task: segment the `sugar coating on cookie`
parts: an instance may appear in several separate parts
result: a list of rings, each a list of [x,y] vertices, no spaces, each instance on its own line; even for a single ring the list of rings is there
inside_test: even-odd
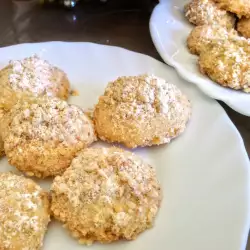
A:
[[[53,66],[46,61],[42,59],[37,56],[33,56],[20,60],[16,60],[10,61],[9,65],[0,71],[0,85],[1,89],[7,89],[9,92],[5,91],[5,95],[2,95],[0,102],[0,107],[6,103],[6,106],[9,106],[10,101],[16,103],[15,98],[18,99],[19,95],[24,94],[35,96],[40,96],[45,95],[58,97],[62,99],[67,99],[69,95],[69,82],[67,77],[65,73],[57,67]]]
[[[86,147],[96,139],[94,129],[91,121],[84,113],[82,109],[74,105],[71,105],[57,98],[43,97],[35,98],[18,102],[10,111],[2,126],[4,127],[2,136],[3,136],[5,152],[11,165],[12,165],[29,175],[33,175],[40,177],[54,176],[62,173],[68,167],[78,151]]]
[[[132,240],[136,238],[139,234],[152,226],[160,205],[162,197],[159,182],[157,181],[155,169],[148,164],[143,162],[141,158],[130,152],[114,148],[89,148],[84,150],[73,160],[71,165],[62,176],[57,176],[54,180],[51,189],[51,210],[55,218],[63,222],[65,227],[71,231],[72,236],[79,240],[79,243],[86,244],[92,244],[95,240],[104,243],[109,243],[121,239]]]
[[[244,38],[239,36],[237,32],[233,29],[229,30],[224,27],[216,25],[201,25],[203,26],[198,26],[194,28],[188,37],[187,41],[187,45],[189,50],[192,54],[196,54],[199,55],[202,51],[207,50],[208,50],[213,46],[219,46],[226,43],[230,42],[241,43],[247,43],[248,41]]]
[[[94,122],[96,131],[100,139],[110,142],[117,142],[125,144],[128,148],[134,148],[140,146],[146,146],[157,145],[170,142],[174,138],[184,131],[190,116],[191,110],[191,106],[186,96],[174,85],[158,77],[151,75],[141,75],[139,76],[120,77],[116,80],[109,83],[105,91],[104,95],[100,97],[94,111]]]
[[[242,35],[246,38],[250,39],[250,18],[242,18],[242,20],[241,18],[237,24],[237,29],[240,33]]]
[[[226,10],[227,11],[234,13],[240,18],[243,16],[248,17],[250,17],[250,1],[248,0],[214,0],[219,6],[221,8]]]
[[[189,22],[195,25],[215,24],[218,25],[223,26],[230,29],[234,27],[235,23],[235,17],[231,14],[226,11],[219,8],[218,5],[211,0],[192,0],[191,2],[186,5],[185,5],[184,9],[185,15]]]
[[[10,110],[18,101],[19,100],[23,98],[27,98],[30,96],[25,93],[18,92],[14,92],[10,87],[11,86],[3,86],[0,84],[1,91],[0,98],[0,157],[5,155],[4,148],[4,143],[2,138],[2,134],[3,134],[5,130],[4,126],[6,117],[7,114]]]
[[[240,46],[235,43],[227,43],[220,46],[213,46],[210,50],[202,52],[199,59],[199,63],[200,71],[204,74],[209,76],[213,80],[223,86],[238,90],[242,90],[246,92],[250,92],[250,48],[248,43],[244,46]]]
[[[48,195],[33,181],[24,177],[9,173],[0,173],[0,245],[0,249],[19,250],[37,250],[41,249],[48,224],[50,220]]]

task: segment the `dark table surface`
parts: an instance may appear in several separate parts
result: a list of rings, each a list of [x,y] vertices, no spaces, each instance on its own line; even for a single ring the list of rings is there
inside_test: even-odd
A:
[[[105,4],[101,4],[97,1],[94,1],[79,5],[74,10],[70,11],[64,9],[54,8],[45,9],[35,4],[35,0],[27,2],[23,1],[0,0],[0,47],[21,43],[53,41],[74,41],[91,42],[118,46],[146,54],[162,61],[153,44],[150,36],[148,28],[150,13],[146,8],[141,8],[140,4],[131,4],[135,1],[125,1],[121,4],[117,1],[109,1]],[[240,132],[244,140],[249,157],[250,155],[250,117],[243,116],[237,113],[222,103],[221,104],[227,113]],[[246,249],[250,250],[250,243]]]

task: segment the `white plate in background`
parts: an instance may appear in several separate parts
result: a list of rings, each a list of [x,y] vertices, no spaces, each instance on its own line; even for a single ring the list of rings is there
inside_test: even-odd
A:
[[[197,64],[198,57],[189,53],[186,45],[186,41],[189,34],[194,27],[186,19],[183,12],[183,7],[190,0],[162,0],[161,3],[156,6],[152,14],[150,21],[150,28],[151,36],[156,48],[163,59],[168,65],[172,66],[176,69],[180,76],[189,82],[193,83],[197,86],[207,95],[213,98],[224,102],[233,109],[238,112],[247,116],[250,116],[250,95],[241,91],[238,91],[223,87],[219,85],[200,73]]]
[[[79,245],[58,222],[52,222],[47,233],[43,250],[56,250],[63,249],[80,250],[84,249],[103,250],[208,250],[241,250],[245,249],[250,220],[249,191],[249,161],[240,135],[224,111],[217,102],[205,96],[193,86],[180,79],[174,70],[164,64],[144,55],[132,52],[119,48],[86,43],[70,43],[50,42],[52,43],[27,44],[3,48],[0,49],[0,66],[6,65],[9,59],[22,58],[36,53],[64,70],[68,75],[73,87],[79,91],[80,96],[70,98],[70,102],[88,108],[93,106],[103,92],[107,82],[123,75],[135,75],[145,73],[153,73],[177,85],[190,98],[193,108],[192,117],[185,133],[168,145],[134,150],[134,152],[140,155],[147,161],[156,167],[158,177],[161,183],[164,197],[160,210],[153,228],[141,234],[137,240],[128,242],[123,241],[108,245],[95,244],[90,247]],[[0,162],[1,171],[15,170],[3,158]],[[41,185],[48,188],[51,183],[50,181],[38,181]]]

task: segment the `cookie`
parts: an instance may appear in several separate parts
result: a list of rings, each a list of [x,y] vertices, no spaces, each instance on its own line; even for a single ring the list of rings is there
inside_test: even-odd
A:
[[[246,92],[250,92],[250,52],[249,45],[244,46],[240,46],[235,43],[226,43],[220,46],[213,46],[210,50],[204,51],[200,54],[199,63],[199,67],[202,74],[209,76],[213,80],[222,86],[231,88],[237,90],[242,90]]]
[[[234,27],[236,19],[235,19],[234,15],[231,14],[224,10],[220,9],[218,5],[211,0],[192,0],[191,2],[186,5],[185,4],[184,11],[185,15],[189,22],[193,24],[198,26],[207,24],[218,25],[223,26],[230,29]]]
[[[94,111],[94,123],[96,131],[100,139],[105,141],[122,143],[130,148],[157,145],[168,143],[174,138],[181,134],[185,129],[191,113],[191,106],[186,96],[174,85],[165,81],[165,80],[152,75],[142,75],[138,76],[121,77],[114,81],[109,83],[105,91],[104,95],[100,97]]]
[[[239,36],[237,32],[233,29],[232,30],[228,30],[224,27],[216,25],[201,25],[203,26],[198,26],[194,28],[188,37],[187,41],[187,45],[190,52],[190,53],[198,55],[203,51],[205,50],[209,50],[212,46],[219,46],[222,44],[230,42],[242,43],[247,42],[247,40]]]
[[[250,39],[250,18],[243,18],[241,19],[240,19],[237,25],[237,29],[241,35],[242,35],[246,38]]]
[[[219,6],[221,8],[227,11],[234,13],[240,18],[243,16],[248,17],[250,17],[250,1],[248,0],[214,0]]]
[[[157,181],[155,169],[141,159],[133,153],[116,148],[89,148],[84,150],[73,160],[71,165],[62,176],[58,176],[55,178],[51,188],[51,210],[55,218],[62,222],[66,228],[70,230],[71,234],[83,244],[91,244],[95,241],[103,243],[109,243],[120,239],[131,240],[136,239],[139,234],[152,226],[160,205],[161,199],[161,192],[159,182]]]
[[[62,174],[69,165],[78,151],[86,147],[96,139],[94,129],[91,121],[84,113],[82,109],[74,105],[71,105],[57,98],[45,97],[35,98],[18,102],[10,111],[2,126],[4,127],[2,135],[4,143],[4,147],[6,155],[10,164],[29,175],[41,178]]]
[[[0,85],[1,89],[5,89],[5,91],[2,95],[0,101],[0,108],[8,109],[12,107],[22,95],[29,95],[37,97],[45,95],[56,97],[66,100],[69,95],[69,82],[67,77],[65,73],[57,67],[53,66],[46,61],[36,56],[32,56],[22,60],[18,60],[10,61],[9,65],[0,71]]]
[[[38,250],[42,247],[45,234],[47,230],[47,226],[50,220],[49,209],[49,203],[48,194],[41,189],[35,182],[27,178],[10,173],[0,173],[0,245],[0,249],[11,250]]]

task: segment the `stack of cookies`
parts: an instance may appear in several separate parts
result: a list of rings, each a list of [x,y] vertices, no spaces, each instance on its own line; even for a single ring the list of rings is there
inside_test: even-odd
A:
[[[217,4],[218,2],[219,7],[227,11],[235,14],[239,19],[237,25],[237,29],[244,37],[249,38],[250,38],[250,4],[249,0],[214,0]]]
[[[186,18],[193,24],[196,26],[190,34],[187,40],[188,47],[191,53],[199,56],[198,64],[201,73],[208,76],[214,81],[223,86],[238,90],[242,90],[248,93],[250,92],[250,38],[250,20],[247,18],[250,17],[250,2],[247,0],[237,1],[239,0],[193,0],[186,5],[184,10]]]
[[[119,143],[129,148],[144,147],[168,143],[184,131],[191,114],[191,105],[186,96],[173,84],[153,75],[145,75],[121,77],[109,83],[90,116],[80,107],[67,103],[70,91],[70,84],[66,74],[61,70],[36,56],[21,60],[11,61],[8,66],[0,71],[0,83],[2,91],[0,98],[0,121],[1,154],[7,156],[9,163],[29,177],[43,178],[54,177],[50,192],[45,192],[31,179],[11,173],[0,173],[0,249],[32,250],[41,248],[51,215],[64,224],[64,225],[81,244],[91,244],[95,241],[107,243],[121,239],[131,240],[136,238],[139,234],[152,226],[160,205],[162,197],[160,185],[157,179],[155,169],[133,153],[116,147],[89,148],[92,143],[98,139],[112,143]]]

